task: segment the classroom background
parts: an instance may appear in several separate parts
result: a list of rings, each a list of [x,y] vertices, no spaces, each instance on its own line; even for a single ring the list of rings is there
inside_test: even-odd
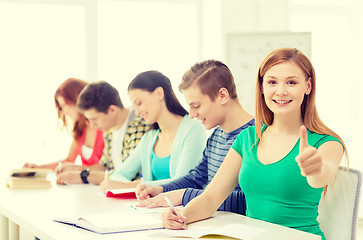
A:
[[[171,79],[176,91],[182,75],[195,62],[211,58],[221,60],[230,65],[238,83],[239,98],[248,111],[253,115],[254,86],[258,65],[262,59],[247,50],[252,48],[265,56],[268,50],[280,44],[295,44],[310,56],[317,74],[317,106],[322,120],[343,138],[348,148],[351,167],[363,171],[363,154],[361,150],[363,145],[363,80],[363,0],[0,0],[0,64],[1,144],[1,175],[6,174],[10,168],[21,167],[24,162],[49,162],[65,157],[72,139],[65,131],[59,131],[53,96],[55,90],[66,78],[75,77],[90,81],[105,80],[117,87],[126,106],[130,105],[127,93],[128,83],[140,72],[153,69],[161,71]],[[235,46],[235,39],[257,38],[261,41],[261,47],[253,44],[254,40]],[[280,38],[270,38],[274,35],[289,36],[288,43]],[[185,104],[180,92],[177,97]],[[243,75],[242,69],[251,74]],[[363,210],[359,215],[363,220]],[[236,62],[244,58],[244,62]]]

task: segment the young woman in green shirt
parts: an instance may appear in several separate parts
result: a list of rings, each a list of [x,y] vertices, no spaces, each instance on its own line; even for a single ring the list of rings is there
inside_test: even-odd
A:
[[[317,221],[318,205],[324,188],[333,181],[345,152],[347,157],[346,148],[341,138],[321,121],[317,113],[315,102],[316,88],[316,79],[314,69],[309,59],[297,49],[291,48],[281,48],[273,51],[264,59],[259,69],[256,87],[256,126],[252,126],[240,133],[226,157],[215,177],[203,194],[192,200],[185,208],[180,211],[182,220],[178,218],[171,209],[164,211],[162,219],[165,227],[171,229],[179,229],[186,228],[185,224],[210,217],[238,183],[245,194],[247,206],[247,216],[319,235],[325,239]]]

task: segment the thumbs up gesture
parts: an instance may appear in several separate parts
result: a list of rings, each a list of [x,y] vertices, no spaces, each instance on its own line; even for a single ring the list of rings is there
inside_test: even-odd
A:
[[[313,147],[308,144],[307,130],[305,126],[302,126],[300,130],[300,148],[299,155],[295,158],[301,171],[302,176],[306,176],[305,177],[313,175],[320,173],[323,164],[321,155],[318,153],[317,149]]]

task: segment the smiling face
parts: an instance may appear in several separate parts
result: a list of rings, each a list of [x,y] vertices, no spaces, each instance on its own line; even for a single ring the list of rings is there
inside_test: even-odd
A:
[[[208,95],[202,93],[198,85],[194,84],[188,88],[183,90],[183,94],[187,103],[189,106],[189,114],[190,118],[196,118],[201,121],[205,128],[208,130],[224,123],[224,116],[222,106],[219,102],[217,97],[212,101]]]
[[[265,74],[263,78],[262,87],[261,91],[263,92],[265,102],[268,108],[275,114],[301,114],[301,105],[304,99],[305,94],[310,94],[311,88],[311,84],[310,79],[306,80],[306,77],[300,68],[293,62],[288,61],[276,65],[270,68]]]
[[[128,94],[131,102],[135,110],[135,114],[142,117],[144,119],[146,123],[151,124],[155,123],[157,121],[162,109],[161,101],[163,100],[163,91],[161,87],[157,87],[153,92],[150,92],[145,90],[137,89],[133,89],[129,90]]]

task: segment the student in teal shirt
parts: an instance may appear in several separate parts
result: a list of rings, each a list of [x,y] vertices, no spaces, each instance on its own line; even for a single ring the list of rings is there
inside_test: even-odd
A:
[[[246,216],[274,223],[319,235],[325,240],[324,236],[317,221],[319,200],[325,187],[334,180],[344,153],[346,153],[346,148],[341,138],[321,121],[317,113],[315,102],[315,90],[316,82],[314,69],[309,59],[297,49],[291,48],[281,48],[273,51],[264,59],[259,69],[256,87],[256,126],[252,126],[240,133],[237,137],[218,172],[204,193],[196,198],[180,211],[182,221],[169,209],[164,212],[162,219],[165,227],[171,229],[181,229],[187,227],[181,222],[188,223],[210,217],[238,183],[245,194],[247,207]]]
[[[121,167],[112,173],[110,177],[102,182],[100,186],[102,191],[107,191],[108,189],[136,187],[140,180],[133,180],[136,173],[142,172],[144,182],[151,185],[155,185],[164,184],[186,175],[193,167],[197,165],[203,153],[206,144],[207,134],[202,124],[198,121],[189,117],[187,112],[178,101],[172,89],[170,80],[164,75],[157,71],[148,71],[139,74],[130,82],[128,89],[129,97],[134,107],[136,115],[143,117],[146,123],[151,124],[151,128],[141,139],[138,145],[125,161]]]

